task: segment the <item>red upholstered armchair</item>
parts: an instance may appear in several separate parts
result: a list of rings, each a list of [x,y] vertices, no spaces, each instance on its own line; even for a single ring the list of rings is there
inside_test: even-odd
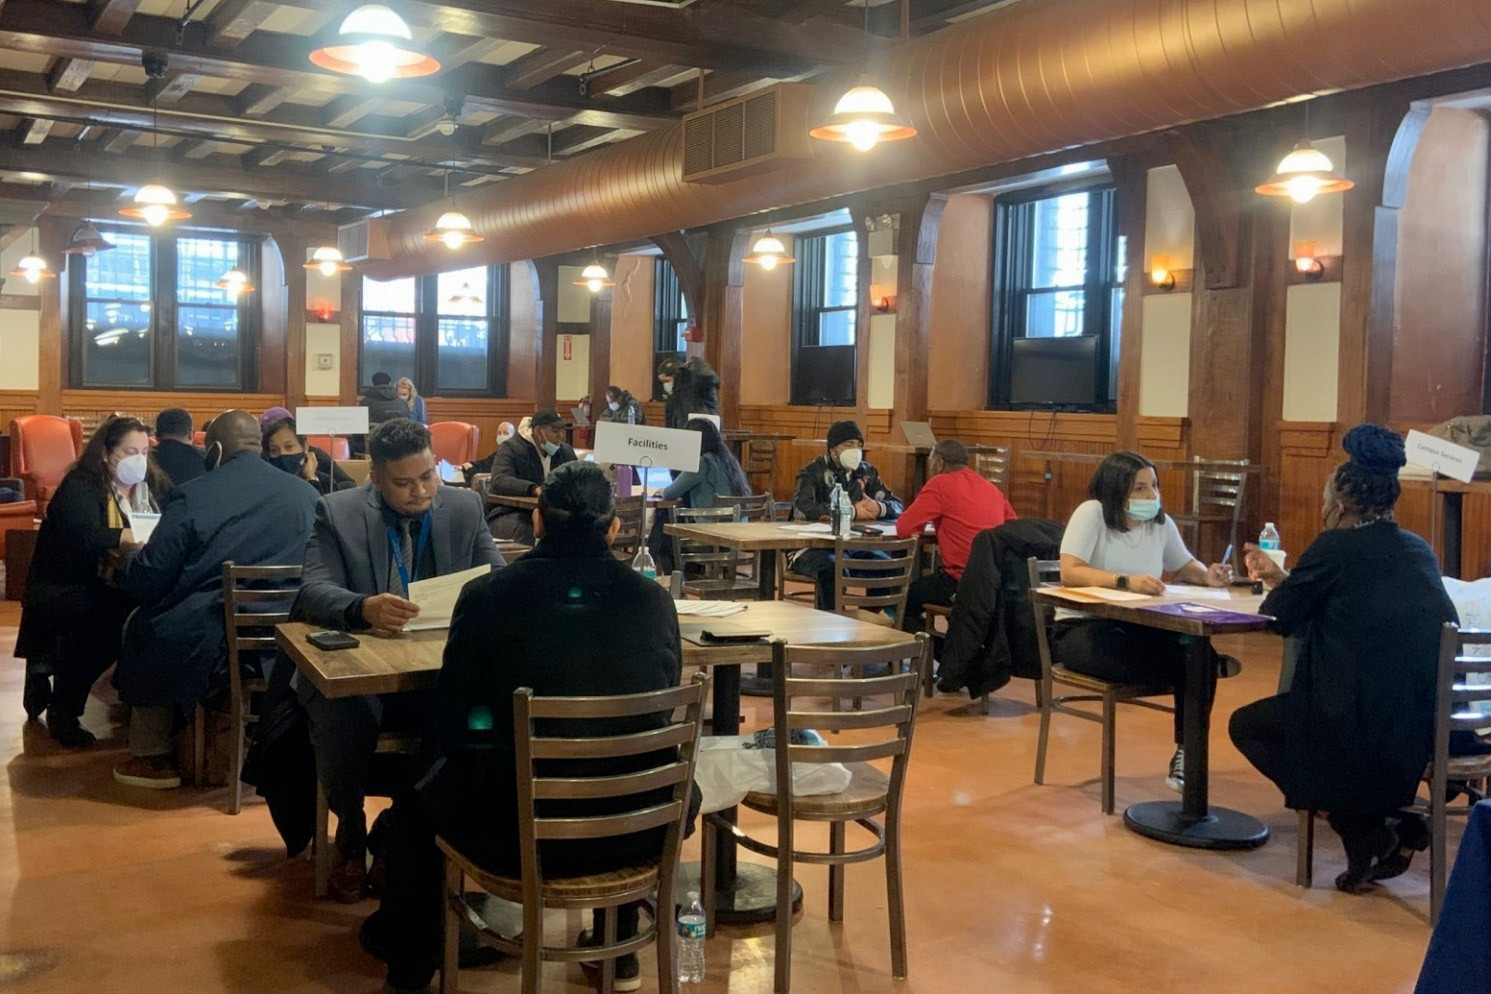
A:
[[[346,436],[312,435],[306,438],[307,445],[316,447],[327,453],[336,461],[341,462],[351,458],[351,453],[349,440]]]
[[[30,415],[11,420],[10,428],[11,475],[24,481],[27,493],[36,501],[38,513],[44,513],[46,506],[68,469],[77,461],[83,448],[82,425],[78,420],[46,415]]]
[[[35,519],[38,513],[37,503],[32,499],[0,505],[0,558],[5,557],[8,533],[13,530],[32,530],[36,528]]]
[[[433,423],[429,427],[432,438],[432,447],[436,457],[458,467],[479,458],[479,429],[476,425],[455,421]]]

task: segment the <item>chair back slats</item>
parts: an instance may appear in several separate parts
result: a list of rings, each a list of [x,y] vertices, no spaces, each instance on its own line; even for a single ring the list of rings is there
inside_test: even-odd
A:
[[[539,818],[534,827],[536,840],[572,840],[595,839],[627,835],[678,822],[686,807],[683,803],[677,800],[623,814],[575,818]]]
[[[273,651],[277,646],[275,638],[271,635],[255,637],[239,637],[230,641],[240,651]]]
[[[902,693],[907,675],[903,673],[877,677],[858,677],[857,673],[868,663],[839,663],[832,664],[847,672],[846,677],[820,679],[791,677],[788,681],[788,692],[795,697],[811,697],[843,698]],[[916,651],[909,640],[901,648],[901,659],[905,659]]]
[[[680,762],[639,773],[600,777],[564,778],[536,778],[534,782],[535,799],[589,799],[622,796],[644,792],[679,783],[688,771],[686,764]]]
[[[790,651],[792,663],[810,667],[832,667],[859,668],[881,664],[905,663],[920,651],[911,633],[907,633],[905,641],[863,646],[830,646],[792,645]],[[795,681],[799,678],[788,676]]]
[[[538,841],[552,839],[604,839],[666,826],[660,865],[660,886],[671,887],[688,808],[702,722],[707,676],[699,672],[688,685],[654,692],[613,697],[536,697],[530,688],[519,688],[513,697],[521,866],[525,902],[538,906],[545,879]],[[554,721],[562,725],[580,719],[636,718],[657,715],[667,724],[648,732],[583,739],[542,735],[539,725]],[[547,765],[541,772],[537,765],[551,759],[620,759],[656,751],[665,754],[628,773],[596,777],[562,777]],[[540,799],[550,802],[561,799],[612,800],[613,804],[631,803],[631,807],[597,816],[545,815],[537,808]],[[671,798],[662,802],[655,793],[671,787]]]
[[[776,520],[776,505],[770,493],[736,496],[715,496],[715,508],[732,507],[737,511],[737,520],[745,522],[770,522]]]
[[[813,729],[823,731],[841,731],[880,727],[909,721],[911,717],[910,711],[904,705],[888,708],[867,709],[856,711],[796,711],[790,717],[789,729]]]
[[[897,757],[905,752],[905,743],[903,739],[894,738],[886,740],[848,745],[789,745],[788,752],[792,763],[839,763],[844,764],[864,762]]]
[[[659,729],[626,735],[578,738],[547,737],[534,740],[533,757],[541,759],[596,759],[614,756],[630,756],[681,745],[687,741],[687,729],[679,724]]]
[[[629,559],[636,554],[641,542],[646,541],[643,532],[645,513],[645,496],[640,493],[634,496],[616,498],[616,517],[621,523],[611,550],[620,558]]]
[[[737,550],[674,534],[674,570],[685,570],[690,586],[702,591],[734,589],[739,562],[739,554]],[[674,520],[680,524],[725,524],[739,521],[739,512],[734,506],[708,508],[674,508]]]
[[[290,611],[257,612],[237,612],[230,617],[230,624],[236,628],[259,628],[286,623],[290,620]],[[276,592],[279,600],[285,600],[283,592]]]
[[[1003,491],[1008,491],[1009,469],[1009,448],[1001,446],[984,446],[974,453],[974,469],[977,474],[997,486]]]
[[[1031,603],[1035,624],[1044,693],[1050,695],[1052,662],[1048,627],[1053,613],[1051,609],[1032,598]],[[1060,560],[1042,560],[1032,557],[1027,560],[1029,590],[1037,590],[1044,582],[1060,580]]]
[[[861,609],[894,609],[898,617],[903,615],[909,588],[920,568],[919,538],[914,536],[905,540],[839,539],[835,544],[835,608],[839,613],[852,614]],[[874,558],[850,553],[871,554]]]

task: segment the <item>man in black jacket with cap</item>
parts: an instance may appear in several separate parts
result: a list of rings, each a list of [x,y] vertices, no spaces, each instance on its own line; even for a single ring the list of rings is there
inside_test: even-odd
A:
[[[828,432],[826,452],[798,472],[794,506],[796,514],[807,521],[825,521],[831,518],[830,498],[836,484],[845,488],[853,505],[855,521],[892,520],[902,514],[902,501],[884,484],[875,468],[863,459],[864,433],[853,420],[833,423]],[[817,589],[818,609],[832,610],[834,601],[834,553],[826,549],[808,549],[797,555],[792,564],[793,571],[815,577]]]
[[[521,432],[500,445],[493,458],[489,493],[502,496],[533,497],[541,493],[541,484],[553,469],[577,459],[574,449],[565,442],[564,422],[553,409],[541,409],[532,416],[528,435]],[[535,540],[530,509],[498,507],[488,519],[494,537],[531,545]]]

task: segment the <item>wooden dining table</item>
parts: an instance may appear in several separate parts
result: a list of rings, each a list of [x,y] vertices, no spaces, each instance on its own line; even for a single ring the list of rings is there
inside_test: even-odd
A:
[[[913,634],[790,602],[772,601],[745,605],[745,610],[730,617],[705,620],[681,615],[682,665],[709,669],[712,689],[712,735],[740,734],[741,667],[771,663],[769,642],[707,644],[701,635],[705,629],[732,628],[766,631],[792,645],[852,647],[891,645],[912,641]],[[276,627],[276,644],[295,665],[299,674],[327,698],[396,693],[433,689],[440,671],[447,634],[446,630],[419,631],[387,638],[360,632],[358,646],[341,650],[319,650],[306,640],[317,627],[293,621]],[[721,832],[717,858],[720,869],[717,910],[720,920],[729,923],[756,923],[774,919],[776,906],[775,873],[768,866],[738,864],[736,846],[729,833]]]
[[[780,551],[795,551],[812,548],[834,548],[835,536],[825,528],[810,528],[806,522],[729,522],[725,523],[671,523],[664,526],[665,533],[687,539],[744,553],[762,553],[757,573],[758,587],[757,592],[758,602],[770,601],[776,597],[777,573],[776,553]],[[887,537],[895,537],[895,522],[862,522],[872,533]]]
[[[1246,587],[1228,587],[1226,600],[1188,595],[1183,587],[1173,594],[1130,601],[1073,602],[1055,586],[1032,589],[1031,598],[1041,604],[1078,611],[1094,617],[1175,632],[1185,645],[1186,689],[1183,729],[1185,787],[1181,801],[1149,801],[1130,805],[1124,812],[1124,825],[1142,836],[1185,847],[1221,850],[1255,848],[1268,839],[1268,827],[1249,814],[1210,805],[1208,776],[1210,720],[1214,695],[1212,637],[1269,631],[1272,619],[1257,613],[1263,598]],[[1176,610],[1187,603],[1196,609],[1169,613],[1158,609]]]

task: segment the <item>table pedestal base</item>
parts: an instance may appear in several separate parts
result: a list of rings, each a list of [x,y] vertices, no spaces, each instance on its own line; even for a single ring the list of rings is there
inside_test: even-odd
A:
[[[1200,821],[1191,821],[1182,816],[1182,803],[1174,801],[1150,801],[1129,806],[1124,813],[1124,824],[1130,829],[1143,836],[1176,845],[1194,848],[1218,850],[1256,849],[1267,841],[1270,832],[1262,822],[1244,813],[1214,806],[1209,808],[1208,815]]]
[[[736,868],[736,878],[731,888],[719,887],[716,897],[716,919],[719,924],[730,925],[756,924],[774,921],[776,916],[776,873],[773,867],[739,861]],[[700,864],[696,862],[681,863],[675,894],[679,906],[685,905],[689,891],[703,892],[700,880]],[[801,910],[803,895],[800,885],[794,879],[792,909],[794,915]]]

